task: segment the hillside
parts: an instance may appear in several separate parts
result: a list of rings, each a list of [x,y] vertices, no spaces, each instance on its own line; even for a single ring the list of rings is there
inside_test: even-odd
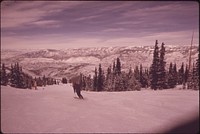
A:
[[[71,86],[68,84],[66,85],[60,85],[46,86],[43,91],[42,87],[37,90],[30,90],[18,89],[7,86],[1,86],[1,129],[3,133],[104,133],[162,133],[175,126],[187,122],[193,118],[198,119],[199,111],[199,92],[192,90],[179,90],[178,87],[176,89],[160,90],[156,91],[145,89],[140,90],[142,91],[111,92],[91,92],[83,91],[82,94],[85,100],[74,99],[75,95]],[[189,133],[197,132],[197,124],[188,131],[183,131]]]
[[[114,60],[118,57],[120,58],[122,65],[122,69],[126,71],[131,67],[133,68],[137,65],[142,64],[144,68],[149,68],[152,62],[153,52],[154,48],[151,46],[143,46],[139,47],[133,46],[129,46],[127,47],[118,47],[86,48],[69,49],[59,50],[54,49],[32,50],[1,50],[1,62],[6,64],[8,68],[12,63],[19,62],[23,67],[24,71],[34,76],[42,76],[44,75],[56,78],[68,77],[69,78],[75,75],[77,75],[81,72],[88,75],[90,74],[93,75],[94,69],[101,62],[103,69],[105,69],[112,64]],[[175,63],[176,62],[178,69],[183,62],[188,64],[189,46],[166,46],[166,54],[165,58],[167,63],[167,69],[170,62]],[[192,50],[192,61],[196,60],[198,53],[198,47],[194,46]]]

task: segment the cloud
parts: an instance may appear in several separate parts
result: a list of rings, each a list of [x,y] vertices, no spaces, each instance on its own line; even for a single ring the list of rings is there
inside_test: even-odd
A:
[[[32,25],[37,25],[35,26],[44,27],[42,28],[46,27],[50,28],[49,27],[53,28],[51,27],[57,28],[61,26],[60,23],[60,21],[54,20],[42,20],[38,21],[32,22]]]
[[[155,40],[158,40],[160,44],[161,43],[163,42],[167,45],[190,45],[192,33],[192,31],[188,30],[189,31],[185,31],[169,32],[153,33],[150,35],[145,35],[138,38],[139,37],[127,37],[115,38],[107,39],[103,41],[103,44],[107,46],[116,46],[114,45],[121,46],[129,46],[131,45],[142,46],[146,45],[147,46],[151,45],[150,46],[155,44]],[[193,43],[195,44],[199,44],[199,33],[196,31],[194,35],[194,39]]]
[[[159,3],[151,2],[144,2],[140,4],[142,4],[145,6],[142,8],[136,8],[132,10],[127,10],[127,12],[122,13],[123,17],[131,17],[135,16],[140,17],[147,17],[149,15],[155,15],[153,18],[157,16],[164,18],[162,17],[166,17],[167,14],[168,15],[172,15],[174,13],[179,13],[183,12],[187,14],[189,13],[189,14],[194,11],[194,8],[197,9],[197,3],[191,2],[186,3],[182,2],[183,3],[175,2],[157,2]],[[152,4],[154,4],[154,6],[149,6]],[[164,15],[162,16],[160,16],[160,15]],[[170,16],[167,16],[168,17]]]
[[[135,2],[131,1],[133,2],[128,1],[124,2],[120,1],[115,1],[117,2],[106,2],[106,3],[105,7],[104,5],[102,9],[101,7],[98,12],[110,12],[117,11],[121,9],[122,10],[126,9],[131,6],[133,6],[135,3],[135,5],[139,2],[133,1]]]
[[[58,2],[48,1],[50,2],[40,1],[33,1],[29,2],[23,1],[16,2],[14,1],[10,2],[4,1],[2,4],[1,13],[2,11],[1,26],[3,28],[13,28],[28,25],[34,24],[35,22],[40,20],[47,16],[49,16],[60,12],[64,10],[65,9],[71,8],[77,5],[81,4],[81,2],[69,2],[71,1],[65,2],[61,2],[63,1]]]
[[[102,15],[92,15],[90,16],[86,16],[78,18],[76,18],[72,21],[78,21],[91,20],[95,18],[97,18],[101,16]]]
[[[126,29],[122,28],[109,28],[101,31],[106,32],[113,32],[124,31]]]
[[[195,35],[197,35],[199,31],[198,18],[199,20],[198,8],[197,4],[188,2],[130,2],[132,1],[124,2],[120,1],[114,2],[109,1],[107,2],[98,1],[92,2],[68,1],[47,1],[49,2],[41,1],[34,1],[30,2],[20,1],[4,1],[1,6],[2,16],[1,20],[2,36],[2,47],[7,47],[18,46],[19,48],[24,47],[55,47],[53,48],[62,47],[77,47],[99,46],[132,45],[153,45],[156,39],[166,42],[166,44],[187,44],[187,41],[191,39],[192,27],[196,30]],[[193,42],[198,42],[198,35]]]
[[[134,37],[105,38],[97,36],[95,37],[78,37],[68,36],[61,34],[48,34],[29,36],[20,36],[15,34],[8,36],[4,37],[3,35],[1,42],[2,46],[1,45],[2,49],[8,48],[17,49],[22,49],[26,48],[31,49],[42,49],[47,48],[60,49],[69,48],[90,47],[99,47],[120,46],[145,46],[149,45],[152,46],[155,44],[155,40],[158,40],[160,45],[163,41],[166,45],[190,45],[192,33],[192,31],[187,31],[167,32],[157,33],[153,33],[150,35],[138,37]],[[195,30],[194,40],[193,44],[198,44],[199,42],[199,33]]]

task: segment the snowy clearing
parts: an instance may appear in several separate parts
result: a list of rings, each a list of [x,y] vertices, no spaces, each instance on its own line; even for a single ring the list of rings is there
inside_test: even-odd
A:
[[[152,133],[163,132],[165,130],[199,115],[199,91],[171,89],[167,90],[159,91],[146,90],[138,91],[116,92],[93,92],[81,91],[86,100],[74,99],[75,95],[71,86],[68,84],[66,85],[58,85],[48,86],[44,88],[39,88],[39,90],[26,90],[9,87],[1,86],[1,128],[3,133],[72,133],[76,132],[83,133],[94,133],[98,132],[115,133]]]

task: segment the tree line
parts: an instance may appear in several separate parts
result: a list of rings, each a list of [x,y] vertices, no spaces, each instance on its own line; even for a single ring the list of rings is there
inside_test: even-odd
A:
[[[179,69],[177,69],[176,64],[171,62],[168,69],[166,69],[165,52],[166,52],[164,43],[161,44],[161,48],[159,49],[158,45],[158,41],[156,39],[153,55],[153,60],[151,65],[150,68],[143,69],[142,64],[140,64],[140,67],[136,66],[135,67],[133,72],[131,66],[128,72],[121,71],[121,63],[119,58],[117,58],[117,60],[113,62],[113,64],[108,67],[106,73],[102,68],[100,63],[98,69],[95,66],[94,74],[93,78],[89,77],[89,81],[84,79],[87,77],[80,73],[81,81],[82,82],[87,84],[83,84],[83,89],[88,89],[92,91],[122,91],[139,90],[142,88],[146,88],[150,87],[153,91],[154,90],[160,89],[158,90],[174,88],[178,85],[182,85],[184,90],[185,89],[191,89],[198,90],[199,88],[199,56],[198,54],[198,59],[193,64],[193,66],[190,70],[188,65],[183,63]],[[85,86],[85,85],[89,85],[90,86]],[[91,83],[92,80],[92,85]]]
[[[141,85],[135,78],[134,73],[130,67],[129,72],[121,71],[121,63],[119,58],[117,58],[116,61],[112,62],[114,63],[108,67],[106,73],[102,68],[100,63],[98,69],[95,66],[94,75],[92,79],[90,74],[88,77],[81,74],[78,76],[80,77],[79,82],[82,87],[83,90],[98,91],[128,91],[137,90],[141,90]]]
[[[156,39],[153,56],[153,60],[150,69],[150,81],[151,89],[155,90],[160,89],[164,89],[173,88],[177,86],[175,85],[183,85],[183,89],[187,88],[188,89],[193,89],[198,90],[199,88],[199,53],[197,58],[196,63],[194,61],[193,66],[190,70],[189,67],[190,66],[186,64],[185,70],[184,67],[184,63],[182,63],[181,68],[177,70],[176,63],[170,63],[169,70],[166,70],[165,52],[165,48],[164,43],[161,44],[161,48],[159,51],[158,42]]]
[[[8,86],[6,85],[10,85],[12,87],[27,89],[32,89],[32,87],[37,88],[37,86],[43,86],[57,84],[56,80],[52,78],[48,77],[45,77],[45,75],[42,77],[33,78],[33,77],[23,72],[22,67],[18,64],[20,63],[15,63],[13,66],[11,63],[10,72],[8,72],[7,74],[6,69],[4,62],[1,66],[0,72],[1,78],[1,85]]]

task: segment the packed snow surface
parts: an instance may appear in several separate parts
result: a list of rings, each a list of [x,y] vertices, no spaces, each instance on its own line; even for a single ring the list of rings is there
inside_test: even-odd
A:
[[[194,117],[199,114],[199,91],[172,89],[159,91],[155,91],[144,89],[141,91],[113,92],[94,92],[82,91],[82,95],[86,98],[84,100],[76,99],[72,88],[70,84],[65,85],[57,85],[42,87],[37,90],[22,89],[18,89],[7,86],[1,86],[1,128],[4,133],[72,133],[76,132],[81,133],[94,133],[98,132],[115,133],[153,133],[162,132],[168,128],[175,126],[175,125],[186,121]]]

